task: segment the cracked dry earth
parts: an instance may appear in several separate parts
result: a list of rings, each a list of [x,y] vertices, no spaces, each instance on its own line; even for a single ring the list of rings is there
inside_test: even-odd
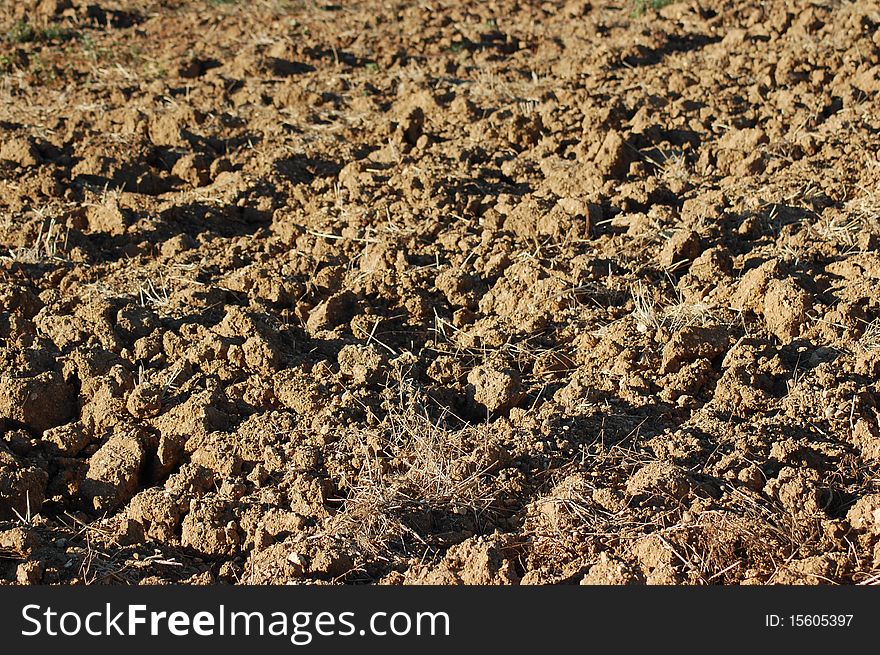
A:
[[[0,31],[0,578],[7,584],[303,583],[458,584],[869,584],[880,579],[880,6],[872,1],[690,0],[636,10],[629,0],[370,2],[28,0],[1,4]]]

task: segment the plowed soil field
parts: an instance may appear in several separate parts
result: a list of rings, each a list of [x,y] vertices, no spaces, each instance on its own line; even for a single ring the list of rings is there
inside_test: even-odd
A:
[[[868,0],[486,1],[11,0],[0,3],[0,575],[5,584],[297,583],[302,584],[854,584],[880,581],[880,4]]]

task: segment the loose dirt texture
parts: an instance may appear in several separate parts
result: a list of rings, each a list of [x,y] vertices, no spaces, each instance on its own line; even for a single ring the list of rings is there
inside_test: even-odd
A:
[[[635,12],[629,2],[366,2],[25,0],[0,8],[0,578],[9,583],[660,583],[664,584],[869,583],[880,581],[880,5],[867,1],[683,1]]]

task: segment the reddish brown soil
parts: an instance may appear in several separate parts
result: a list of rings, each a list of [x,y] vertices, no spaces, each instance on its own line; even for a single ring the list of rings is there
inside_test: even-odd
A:
[[[622,583],[704,584],[867,583],[880,579],[880,7],[871,1],[687,0],[639,13],[628,0],[373,2],[27,0],[2,3],[0,20],[0,579],[13,583]]]

